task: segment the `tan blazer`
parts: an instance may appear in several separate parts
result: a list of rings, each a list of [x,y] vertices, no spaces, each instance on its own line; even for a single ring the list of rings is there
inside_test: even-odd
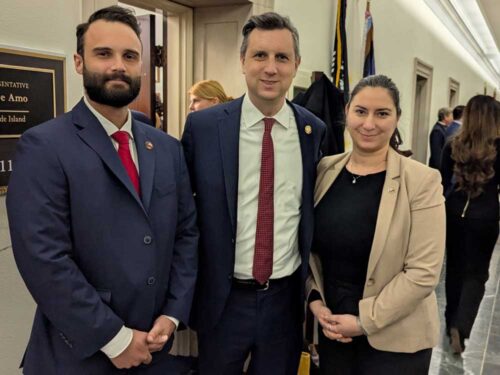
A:
[[[368,266],[363,296],[359,303],[360,320],[367,333],[367,337],[371,346],[379,350],[410,353],[435,346],[438,342],[440,327],[436,297],[434,291],[439,279],[445,248],[445,210],[439,172],[411,159],[402,156],[390,148],[388,155],[386,174]],[[318,174],[315,192],[315,206],[321,200],[349,159],[350,153],[323,158],[318,165]],[[323,276],[319,257],[312,250],[310,265],[310,276],[307,281],[307,292],[317,290],[324,299],[323,288]]]

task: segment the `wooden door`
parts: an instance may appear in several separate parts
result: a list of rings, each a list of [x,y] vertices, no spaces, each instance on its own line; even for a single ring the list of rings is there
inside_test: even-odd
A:
[[[141,30],[141,40],[143,48],[142,55],[143,64],[142,69],[141,89],[138,96],[129,106],[130,109],[136,110],[141,112],[151,119],[151,123],[155,125],[155,69],[154,65],[155,35],[155,19],[154,15],[143,15],[137,17]]]

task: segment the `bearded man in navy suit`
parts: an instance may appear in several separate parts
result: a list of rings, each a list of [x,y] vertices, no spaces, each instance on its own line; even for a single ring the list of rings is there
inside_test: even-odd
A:
[[[240,99],[189,114],[182,138],[197,207],[200,231],[200,263],[193,318],[193,323],[199,334],[199,362],[201,374],[241,374],[246,358],[251,355],[248,374],[296,374],[299,360],[302,341],[301,328],[303,304],[303,286],[307,271],[313,228],[313,194],[317,163],[320,157],[320,145],[325,133],[325,125],[310,112],[289,102],[285,98],[300,63],[298,32],[288,19],[274,12],[251,17],[244,27],[240,58],[248,92]]]
[[[32,331],[22,364],[25,374],[119,374],[124,372],[134,374],[167,374],[170,366],[167,354],[177,324],[188,321],[196,277],[198,233],[193,199],[181,144],[162,132],[132,118],[127,106],[139,93],[142,58],[137,19],[127,10],[114,6],[96,12],[77,29],[77,52],[74,58],[77,72],[83,75],[85,97],[68,113],[26,131],[19,142],[7,198],[7,205],[14,255],[21,274],[37,305]]]

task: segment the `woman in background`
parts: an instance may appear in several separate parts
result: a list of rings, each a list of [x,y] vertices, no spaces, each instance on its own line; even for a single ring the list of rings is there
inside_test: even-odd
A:
[[[346,124],[353,142],[353,152],[323,158],[319,164],[315,195],[315,230],[310,264],[311,274],[307,284],[309,306],[319,323],[319,361],[321,374],[428,374],[432,349],[437,344],[439,336],[439,316],[434,290],[439,280],[445,245],[445,210],[439,172],[400,154],[398,148],[401,142],[397,129],[397,124],[401,114],[399,92],[392,80],[382,75],[366,77],[357,84],[346,107]]]
[[[218,81],[212,80],[204,80],[196,83],[191,88],[188,92],[190,101],[189,110],[192,112],[208,108],[217,104],[224,103],[233,100],[233,98],[226,95],[224,89]]]
[[[500,103],[490,96],[478,95],[469,100],[464,110],[463,123],[458,133],[445,147],[443,151],[441,170],[443,178],[443,185],[446,196],[447,229],[446,294],[447,303],[445,313],[446,327],[454,353],[461,353],[465,350],[464,339],[469,337],[479,306],[484,294],[490,260],[499,234],[499,211],[498,188],[500,180],[500,159],[498,155],[500,131]]]

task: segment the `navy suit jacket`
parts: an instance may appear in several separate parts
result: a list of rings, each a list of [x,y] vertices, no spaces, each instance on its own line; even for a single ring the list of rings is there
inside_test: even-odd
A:
[[[436,122],[431,131],[430,136],[430,151],[429,166],[436,169],[440,169],[442,150],[444,146],[445,142],[446,127],[440,123]]]
[[[198,283],[193,308],[193,325],[201,332],[208,330],[218,322],[230,292],[234,268],[235,258],[239,153],[239,138],[242,97],[230,102],[190,114],[187,119],[182,139],[183,144],[198,212],[198,223],[200,230]],[[302,260],[301,271],[302,280],[306,279],[308,260],[313,232],[313,193],[316,175],[316,165],[320,157],[320,146],[326,130],[325,124],[306,109],[288,102],[294,112],[299,134],[300,148],[302,155],[303,182],[301,216],[299,227],[299,248]],[[297,308],[303,309],[301,295],[297,295]],[[306,131],[307,125],[311,131],[309,135]]]
[[[7,206],[14,256],[21,274],[37,305],[32,331],[24,359],[24,373],[29,374],[105,374],[120,373],[100,349],[116,335],[122,325],[138,330],[149,331],[158,315],[166,314],[188,322],[197,271],[197,231],[195,210],[182,148],[178,141],[146,124],[133,120],[132,129],[137,150],[142,198],[138,196],[106,131],[81,100],[72,111],[27,131],[19,141],[7,197]],[[165,349],[154,356],[154,366],[144,366],[132,373],[152,373],[149,368],[159,369],[167,357]]]

